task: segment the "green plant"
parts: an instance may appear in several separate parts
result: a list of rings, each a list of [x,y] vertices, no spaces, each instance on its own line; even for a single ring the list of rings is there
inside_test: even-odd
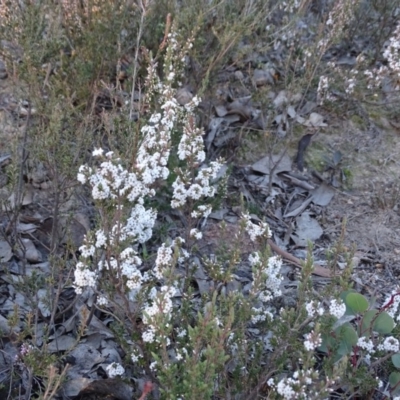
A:
[[[110,379],[123,376],[126,370],[147,381],[141,399],[151,395],[152,386],[158,386],[163,399],[254,398],[261,396],[279,399],[328,397],[333,390],[344,390],[347,397],[372,394],[377,385],[376,376],[389,377],[391,388],[383,393],[396,395],[399,384],[399,355],[396,343],[397,328],[391,328],[398,304],[396,292],[382,308],[350,289],[350,266],[321,293],[313,292],[311,251],[303,267],[295,296],[285,303],[289,295],[281,293],[281,259],[271,255],[267,240],[270,233],[266,223],[255,224],[245,211],[236,226],[218,226],[215,247],[207,255],[200,251],[214,239],[203,227],[212,209],[218,208],[225,198],[225,185],[215,181],[223,161],[207,160],[196,113],[199,99],[196,95],[186,105],[176,104],[179,82],[194,80],[200,92],[205,92],[215,83],[219,66],[247,66],[250,77],[253,69],[266,67],[260,59],[244,64],[256,38],[264,40],[265,48],[274,43],[285,57],[272,82],[290,92],[287,103],[305,100],[315,90],[318,103],[332,106],[327,78],[322,75],[322,56],[351,26],[351,16],[359,3],[338,2],[325,22],[332,20],[332,29],[322,23],[309,49],[296,39],[300,32],[297,23],[312,2],[218,1],[166,1],[158,2],[83,2],[80,8],[65,9],[67,4],[33,3],[10,14],[2,32],[9,41],[16,39],[25,51],[22,64],[8,56],[9,69],[24,82],[18,94],[30,100],[21,152],[17,141],[14,146],[15,164],[9,168],[10,183],[16,194],[16,208],[6,204],[12,227],[4,235],[19,253],[24,267],[29,263],[16,225],[22,208],[25,181],[31,181],[39,165],[46,166],[52,222],[46,247],[52,271],[45,279],[35,274],[22,280],[17,289],[24,292],[29,313],[16,308],[9,316],[10,337],[22,318],[25,327],[17,337],[22,345],[18,360],[22,371],[28,371],[31,380],[25,387],[29,398],[35,378],[43,384],[37,394],[45,400],[54,397],[68,370],[55,370],[55,358],[45,349],[50,335],[65,312],[58,309],[60,295],[73,281],[77,295],[86,294],[92,304],[74,334],[78,343],[94,315],[109,315],[114,336],[127,355],[120,363],[110,362],[105,371]],[[63,241],[60,226],[69,231],[77,198],[88,196],[93,223],[79,247],[79,260],[72,240]],[[327,68],[331,88],[347,90],[347,95],[363,93],[354,87],[353,75]],[[42,348],[36,340],[40,318],[38,291],[45,289],[48,298],[42,301],[49,312],[44,329]],[[274,108],[263,87],[253,98],[274,117],[279,107]],[[268,152],[288,146],[281,138],[269,136]],[[340,245],[332,256],[332,271],[345,250]],[[349,175],[336,158],[330,167]],[[77,179],[87,186],[82,189],[75,184],[76,165],[81,165]],[[247,211],[259,214],[261,209],[250,204]],[[291,126],[295,134],[302,134],[303,126]],[[239,195],[231,203],[245,208]],[[383,346],[370,355],[370,345]],[[161,211],[166,223],[156,220]],[[236,53],[237,45],[250,42]],[[183,74],[192,68],[191,79]],[[127,54],[133,63],[125,65]],[[340,292],[347,312],[338,298]]]

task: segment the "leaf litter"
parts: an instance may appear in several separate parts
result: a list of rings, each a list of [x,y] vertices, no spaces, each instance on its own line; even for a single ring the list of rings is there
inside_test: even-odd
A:
[[[384,198],[386,184],[390,181],[380,169],[378,177],[385,182],[376,184],[372,193],[370,182],[378,172],[368,165],[369,158],[359,159],[354,143],[366,136],[345,120],[342,124],[351,132],[350,137],[321,131],[317,140],[343,149],[334,152],[333,163],[336,167],[343,159],[339,154],[350,153],[354,160],[355,170],[358,166],[363,172],[355,171],[355,189],[347,192],[340,183],[335,188],[328,177],[313,174],[303,168],[310,143],[303,149],[300,159],[289,152],[265,155],[267,149],[259,149],[257,154],[250,155],[257,160],[246,165],[235,157],[231,159],[233,170],[228,186],[232,199],[242,195],[246,202],[259,208],[274,232],[274,249],[282,255],[305,249],[309,240],[326,249],[339,236],[343,217],[350,218],[348,243],[356,241],[358,261],[355,280],[361,286],[379,284],[381,290],[390,286],[384,273],[377,274],[374,266],[381,262],[388,271],[400,260],[400,227],[399,204],[376,206],[370,198],[373,192]],[[209,119],[205,143],[209,156],[214,157],[238,138],[238,132],[244,127],[251,132],[272,126],[277,138],[286,138],[289,124],[299,124],[310,130],[308,135],[314,135],[314,128],[332,128],[315,101],[302,101],[302,94],[277,89],[276,74],[280,67],[270,56],[262,68],[255,68],[249,77],[245,68],[224,72],[230,82],[246,82],[247,78],[257,90],[271,85],[270,96],[273,112],[264,109],[251,99],[252,87],[235,96],[228,95],[216,101]],[[106,326],[106,321],[93,315],[87,330],[78,343],[77,328],[90,312],[86,304],[75,302],[75,296],[68,287],[60,295],[60,303],[70,310],[57,323],[57,328],[47,345],[50,352],[66,352],[71,366],[67,373],[68,379],[61,392],[65,398],[97,393],[106,397],[112,393],[121,399],[132,399],[132,386],[113,379],[102,380],[105,366],[114,361],[120,362],[122,357],[111,330]],[[49,208],[43,212],[42,198],[51,198],[47,185],[49,178],[43,164],[38,166],[29,176],[33,184],[24,188],[21,205],[21,217],[33,222],[17,222],[16,231],[21,238],[20,246],[11,246],[7,240],[0,239],[0,260],[4,267],[1,279],[5,296],[0,298],[0,329],[9,335],[23,329],[22,321],[11,329],[7,320],[17,304],[25,313],[31,311],[24,296],[18,292],[17,285],[21,274],[47,276],[51,270],[47,258],[54,221]],[[213,211],[204,229],[203,253],[212,255],[222,240],[230,241],[237,231],[242,206],[229,204]],[[71,237],[74,248],[78,248],[90,227],[89,216],[72,208],[65,211],[76,213],[73,219],[61,219],[62,230],[56,233],[64,238],[64,245]],[[236,271],[235,280],[222,290],[229,291],[245,290],[250,281],[249,267],[244,261]],[[193,261],[197,266],[194,276],[199,295],[207,291],[213,283],[207,275],[199,258],[195,257]],[[2,96],[3,107],[23,117],[27,114],[26,104],[14,98]],[[10,194],[3,183],[0,188],[2,199],[7,199],[3,208],[2,226],[7,226],[8,220],[4,211],[16,208],[17,202],[14,193]],[[42,287],[37,292],[42,320],[47,320],[52,313],[46,301],[48,290]],[[400,147],[391,148],[388,140],[379,151],[367,143],[366,148],[378,158],[389,152],[399,153]],[[179,93],[179,104],[185,104],[194,96],[190,89],[184,87]],[[284,285],[288,298],[295,282],[287,277],[293,269],[287,265]],[[4,176],[4,168],[12,162],[11,155],[0,155],[1,183]],[[19,349],[9,341],[3,350],[14,357]],[[354,59],[342,55],[337,61],[337,65],[353,65]],[[254,52],[248,56],[247,62],[260,63],[260,55]],[[252,243],[243,241],[243,256],[252,250]],[[4,63],[0,62],[0,79],[7,79]],[[396,160],[390,167],[399,177],[400,167]],[[44,327],[38,323],[38,337],[44,337]],[[5,356],[0,363],[6,367],[11,363]],[[284,59],[283,55],[276,54],[274,60]],[[388,139],[391,133],[382,136],[382,140]],[[299,263],[295,259],[287,257],[290,262]],[[222,227],[221,221],[227,222],[227,227]],[[267,349],[270,338],[265,337]],[[325,263],[322,255],[319,263]],[[11,132],[13,126],[4,131]],[[143,385],[138,378],[138,386]]]

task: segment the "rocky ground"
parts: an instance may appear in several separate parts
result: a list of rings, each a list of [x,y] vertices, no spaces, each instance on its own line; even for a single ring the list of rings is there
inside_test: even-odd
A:
[[[315,282],[322,285],[329,279],[323,272],[328,265],[327,254],[338,242],[349,255],[354,269],[352,277],[358,290],[381,300],[396,287],[400,273],[400,127],[391,113],[381,113],[379,104],[346,101],[347,110],[341,114],[284,87],[284,77],[277,66],[271,67],[270,60],[260,60],[260,54],[251,53],[245,65],[263,64],[265,68],[242,68],[238,58],[222,69],[212,89],[207,92],[200,107],[200,118],[205,130],[205,144],[209,158],[224,156],[232,172],[228,180],[227,198],[220,209],[216,209],[203,229],[204,236],[199,248],[206,254],[211,254],[222,239],[229,239],[236,230],[244,203],[255,218],[263,218],[271,225],[273,249],[286,259],[284,285],[288,295],[295,284],[300,260],[305,259],[308,240],[313,243],[314,262],[322,269],[316,271]],[[29,154],[22,184],[22,206],[13,220],[13,206],[18,202],[8,183],[10,166],[19,167],[15,154],[22,155],[22,150],[14,150],[24,142],[29,125],[35,121],[35,111],[29,104],[29,99],[19,97],[19,87],[25,85],[0,59],[0,197],[4,204],[0,215],[3,235],[0,239],[0,257],[2,268],[0,279],[0,328],[3,332],[11,329],[7,320],[17,304],[22,310],[29,308],[18,286],[22,275],[36,273],[43,276],[50,273],[48,238],[53,234],[54,218],[59,218],[59,229],[66,230],[77,250],[84,236],[92,227],[93,215],[87,198],[82,201],[83,193],[74,193],[64,205],[61,216],[51,215],[55,200],[50,189],[52,179],[45,162],[29,164]],[[95,380],[89,382],[82,378],[82,370],[98,369],[109,355],[120,361],[122,353],[113,346],[113,335],[105,322],[94,317],[85,344],[81,343],[74,350],[75,370],[69,371],[71,382],[64,393],[72,397],[94,392],[104,398],[110,393]],[[71,348],[71,340],[67,333],[75,330],[77,322],[87,310],[87,305],[74,300],[73,288],[61,291],[58,301],[66,307],[72,304],[75,313],[58,325],[59,332],[50,336],[49,351],[56,353]],[[3,351],[14,358],[18,351],[10,339],[4,342]],[[54,317],[44,301],[40,301],[40,313],[43,320]],[[118,398],[132,398],[131,389],[122,385]],[[335,267],[340,273],[349,261],[340,256]],[[37,291],[39,300],[47,294],[43,288]],[[251,243],[244,243],[243,252],[251,251]],[[189,98],[196,89],[188,84]],[[221,230],[221,221],[227,222],[227,230]],[[392,97],[390,101],[398,105],[399,97]],[[18,241],[10,235],[11,230],[18,235]],[[241,281],[248,279],[244,270]],[[93,354],[92,347],[102,347]],[[22,328],[17,323],[15,333]],[[195,80],[188,75],[188,82]],[[3,41],[3,47],[11,44]],[[298,127],[297,131],[286,127]],[[336,105],[342,101],[338,96]],[[8,365],[6,358],[1,363]]]

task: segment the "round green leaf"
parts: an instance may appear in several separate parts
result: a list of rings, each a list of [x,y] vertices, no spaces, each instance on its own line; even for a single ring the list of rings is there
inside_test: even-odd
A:
[[[396,368],[400,368],[400,353],[395,353],[397,354],[392,355],[391,359],[393,364]]]
[[[378,312],[378,311],[374,309],[375,310],[368,310],[364,315],[362,321],[361,330],[362,328],[361,334],[365,336],[369,336],[371,331],[371,326],[372,322],[375,318]]]
[[[339,347],[337,352],[339,353],[337,354],[344,355],[349,354],[352,350],[353,346],[357,345],[358,337],[357,333],[351,324],[347,323],[337,328],[336,332],[340,341]]]
[[[373,330],[376,332],[383,334],[389,334],[394,328],[394,321],[392,317],[387,313],[385,312],[381,312],[377,317],[373,325]]]
[[[391,387],[393,388],[400,384],[400,372],[394,371],[389,376],[389,382]],[[392,394],[394,394],[393,392]]]
[[[351,293],[358,293],[353,289],[349,289],[351,290],[344,291],[341,293],[339,297],[342,299],[346,306],[346,310],[345,315],[355,315],[355,314],[351,308],[347,305],[345,301],[348,294]]]
[[[364,312],[368,309],[369,305],[367,300],[366,297],[358,293],[350,293],[346,296],[345,300],[345,304],[356,313],[360,313]]]
[[[330,335],[322,334],[322,342],[320,346],[319,345],[318,350],[324,353],[327,353],[334,347],[335,343],[335,339]]]

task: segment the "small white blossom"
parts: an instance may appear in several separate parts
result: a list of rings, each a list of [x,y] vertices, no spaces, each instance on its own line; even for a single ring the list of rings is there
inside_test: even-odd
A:
[[[87,180],[86,176],[82,173],[79,172],[77,175],[77,179],[81,184],[85,184],[87,181]]]
[[[203,235],[201,234],[203,233],[198,230],[199,229],[193,228],[195,229],[191,229],[190,233],[190,237],[194,238],[198,240],[200,240],[201,239]]]
[[[260,263],[261,261],[259,253],[256,252],[249,255],[248,259],[252,267]]]
[[[149,367],[151,369],[149,370],[155,371],[157,367],[157,361],[155,361],[151,363]]]
[[[100,306],[106,306],[108,303],[108,299],[104,296],[99,296],[97,299],[97,304]]]
[[[310,317],[314,317],[318,314],[320,316],[322,316],[324,314],[324,310],[322,306],[314,302],[308,302],[305,307],[308,315]]]
[[[117,376],[121,376],[125,373],[125,369],[119,364],[114,362],[114,363],[109,364],[106,368],[106,371],[109,377],[110,378],[114,378]]]
[[[142,333],[142,338],[144,342],[150,343],[154,342],[155,337],[155,333],[154,329],[150,328],[146,330]]]
[[[319,333],[317,334],[313,331],[309,332],[311,333],[305,335],[304,347],[305,347],[307,351],[313,351],[322,344],[322,339]]]
[[[94,255],[95,251],[95,246],[91,245],[82,245],[79,249],[79,250],[81,253],[82,257],[87,258]]]
[[[250,237],[251,241],[255,241],[257,237],[263,236],[264,235],[267,237],[271,237],[271,234],[269,230],[268,224],[261,222],[259,224],[255,224],[251,222],[250,215],[245,213],[242,217],[245,223],[245,228]]]
[[[78,262],[74,273],[74,279],[75,277],[74,283],[75,289],[78,294],[82,293],[82,288],[87,287],[95,287],[97,282],[96,277],[96,273],[93,271],[89,270],[87,266],[81,262]]]
[[[96,233],[96,238],[95,247],[100,248],[106,245],[106,243],[107,239],[105,234],[103,230],[97,230]]]
[[[177,337],[182,338],[184,338],[187,334],[187,333],[186,329],[182,329],[178,328],[176,329],[177,333]]]
[[[374,345],[371,339],[365,338],[367,337],[360,337],[357,342],[357,346],[365,350],[369,353],[373,353],[374,351]]]
[[[94,149],[92,153],[92,154],[94,157],[101,156],[103,155],[104,151],[102,148],[96,148],[98,149]]]
[[[346,306],[342,300],[340,300],[332,299],[329,306],[329,313],[339,319],[345,314],[346,310]]]
[[[393,352],[399,352],[399,340],[391,336],[392,337],[387,337],[382,344],[380,344],[377,346],[378,350],[382,351]]]

